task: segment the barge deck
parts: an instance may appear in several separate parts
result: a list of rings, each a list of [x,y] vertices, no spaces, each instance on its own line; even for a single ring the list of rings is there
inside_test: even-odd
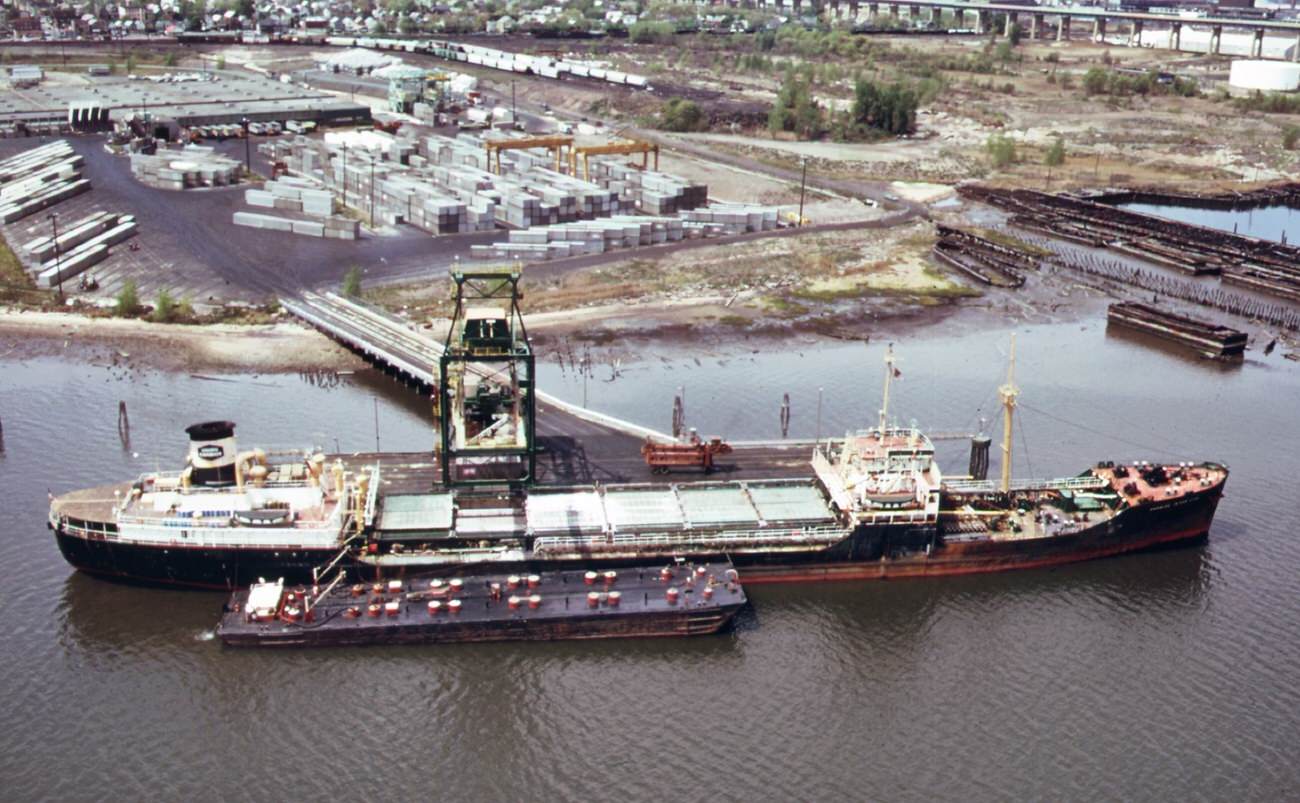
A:
[[[695,564],[678,562],[659,567],[643,566],[617,571],[558,571],[527,575],[482,575],[452,579],[402,580],[347,586],[339,581],[326,588],[288,587],[281,581],[260,583],[234,594],[224,610],[216,633],[225,645],[235,647],[287,647],[449,643],[527,640],[563,640],[710,635],[724,629],[748,602],[737,574],[729,562]]]

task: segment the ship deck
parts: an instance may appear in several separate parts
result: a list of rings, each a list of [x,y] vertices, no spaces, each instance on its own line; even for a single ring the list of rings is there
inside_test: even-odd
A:
[[[106,523],[114,521],[114,509],[122,497],[130,491],[131,482],[121,482],[73,491],[54,497],[51,503],[51,514],[88,522]]]
[[[1144,502],[1154,502],[1199,491],[1226,480],[1227,472],[1224,468],[1209,464],[1197,464],[1184,467],[1164,466],[1169,473],[1167,480],[1154,486],[1142,476],[1141,471],[1132,466],[1123,467],[1127,472],[1127,476],[1117,476],[1115,467],[1094,468],[1093,473],[1107,480],[1114,491],[1133,504]],[[1131,483],[1136,494],[1126,494],[1123,489]]]

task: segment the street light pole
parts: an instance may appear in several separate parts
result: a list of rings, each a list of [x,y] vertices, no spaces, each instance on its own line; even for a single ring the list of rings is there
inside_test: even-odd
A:
[[[56,276],[59,296],[62,301],[64,295],[61,271],[61,254],[58,237],[59,238],[57,225],[58,217],[58,213],[52,212],[47,215],[47,219],[51,221],[53,230]]]
[[[373,152],[372,151],[370,174],[370,225],[373,230],[375,226],[375,161]]]
[[[243,128],[246,147],[246,169],[251,177],[251,151],[250,132],[249,128],[250,122],[248,118],[244,117],[241,121]]]
[[[804,219],[804,206],[807,170],[807,157],[802,158],[802,169],[798,220],[797,225],[802,228]]]

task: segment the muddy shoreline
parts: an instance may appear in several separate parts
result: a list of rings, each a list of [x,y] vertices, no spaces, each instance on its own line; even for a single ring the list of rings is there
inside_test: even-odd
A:
[[[688,346],[718,351],[752,352],[801,348],[813,343],[909,338],[937,334],[974,334],[1027,324],[1056,322],[1104,314],[1104,294],[1097,291],[1077,292],[1077,287],[1041,287],[1032,300],[998,292],[926,306],[906,303],[886,295],[825,310],[810,319],[784,320],[765,316],[745,323],[727,320],[724,300],[697,299],[690,303],[643,302],[605,305],[532,314],[524,319],[540,357],[586,348],[632,356]],[[184,372],[271,373],[360,370],[366,366],[362,359],[316,331],[289,318],[269,324],[160,324],[142,320],[93,317],[71,313],[0,309],[0,359],[17,360],[58,356],[90,364]],[[442,334],[434,322],[435,337]]]
[[[96,365],[146,367],[167,371],[213,371],[235,373],[280,373],[329,370],[354,370],[365,366],[358,357],[316,332],[290,321],[253,325],[223,324],[193,325],[163,324],[131,319],[96,318],[70,313],[0,310],[0,359],[17,360],[56,356]]]

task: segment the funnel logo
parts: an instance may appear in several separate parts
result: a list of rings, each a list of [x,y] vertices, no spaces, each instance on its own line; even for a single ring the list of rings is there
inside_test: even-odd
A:
[[[212,461],[220,458],[224,455],[224,451],[222,447],[218,445],[206,445],[199,448],[196,452],[201,459]]]

